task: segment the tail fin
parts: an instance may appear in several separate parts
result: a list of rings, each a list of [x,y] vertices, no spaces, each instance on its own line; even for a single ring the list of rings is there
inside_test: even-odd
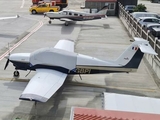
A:
[[[122,54],[115,62],[120,65],[124,66],[126,68],[138,68],[139,65],[143,57],[144,53],[150,54],[157,55],[157,54],[150,45],[148,41],[143,39],[144,38],[134,38],[135,41],[128,47],[129,48],[125,50],[123,54],[122,52]]]
[[[97,14],[100,15],[105,15],[106,16],[108,8],[108,6],[104,6],[101,10],[99,10]]]

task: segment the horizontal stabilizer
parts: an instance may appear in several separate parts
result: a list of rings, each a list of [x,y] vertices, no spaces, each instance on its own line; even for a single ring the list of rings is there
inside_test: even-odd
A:
[[[137,69],[143,57],[144,53],[155,55],[157,55],[157,54],[154,50],[149,43],[150,42],[142,38],[134,37],[134,40],[136,41],[132,42],[132,43],[120,56],[115,62],[118,64],[127,68],[132,68]]]
[[[140,44],[139,47],[141,51],[141,52],[149,54],[158,55],[153,49],[148,42],[148,44],[144,43],[146,44]]]
[[[141,52],[149,54],[158,55],[154,50],[149,43],[149,41],[145,40],[146,39],[134,37],[135,42],[137,43],[139,48],[140,48]]]

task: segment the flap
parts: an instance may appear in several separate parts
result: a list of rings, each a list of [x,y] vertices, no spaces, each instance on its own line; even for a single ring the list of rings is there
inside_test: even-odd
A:
[[[19,99],[26,100],[34,101],[45,102],[62,86],[67,76],[67,74],[59,72],[54,70],[44,69],[36,69],[37,73],[35,75],[29,82],[25,89],[21,95]]]

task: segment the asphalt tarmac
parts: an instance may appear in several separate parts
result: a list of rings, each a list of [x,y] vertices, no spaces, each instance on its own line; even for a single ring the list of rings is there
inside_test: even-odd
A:
[[[156,82],[157,78],[145,59],[143,59],[137,72],[133,73],[121,73],[94,75],[81,75],[82,81],[79,76],[68,76],[66,80],[64,85],[45,103],[36,103],[28,101],[23,101],[19,100],[19,97],[23,91],[29,80],[34,76],[35,72],[31,72],[26,78],[25,76],[30,71],[20,71],[20,78],[16,79],[13,78],[14,67],[10,63],[6,70],[3,71],[6,60],[5,58],[0,61],[0,119],[3,120],[68,120],[70,116],[71,107],[73,106],[94,108],[103,109],[103,98],[102,93],[106,91],[115,93],[136,95],[139,96],[160,97],[160,92],[158,86]],[[121,22],[117,17],[109,17],[106,19],[97,20],[93,21],[79,22],[74,23],[66,27],[63,22],[56,20],[53,21],[52,24],[48,24],[49,19],[40,14],[38,15],[31,15],[28,11],[29,6],[31,5],[31,1],[26,1],[23,4],[23,0],[13,0],[12,8],[7,10],[3,10],[7,7],[3,6],[9,3],[4,0],[0,1],[0,12],[3,13],[1,16],[8,16],[18,14],[21,16],[17,19],[7,20],[0,21],[0,55],[2,56],[7,50],[8,42],[10,48],[15,48],[10,53],[28,53],[43,47],[52,47],[61,39],[71,39],[75,41],[75,52],[99,58],[105,60],[114,60],[131,44],[130,41],[132,39]],[[80,6],[80,2],[73,2],[77,5],[72,6],[78,9]],[[18,41],[21,42],[17,44]]]

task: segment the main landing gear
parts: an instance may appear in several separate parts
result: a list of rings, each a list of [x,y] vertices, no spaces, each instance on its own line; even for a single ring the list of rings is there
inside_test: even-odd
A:
[[[51,19],[47,22],[50,24],[53,22],[50,20],[54,20],[55,19]]]
[[[65,24],[65,26],[68,26],[69,24],[70,23],[66,21]]]
[[[15,70],[17,71],[14,71],[13,76],[15,77],[19,77],[20,73],[19,75],[19,71]]]
[[[52,23],[50,19],[48,22],[50,25]]]

